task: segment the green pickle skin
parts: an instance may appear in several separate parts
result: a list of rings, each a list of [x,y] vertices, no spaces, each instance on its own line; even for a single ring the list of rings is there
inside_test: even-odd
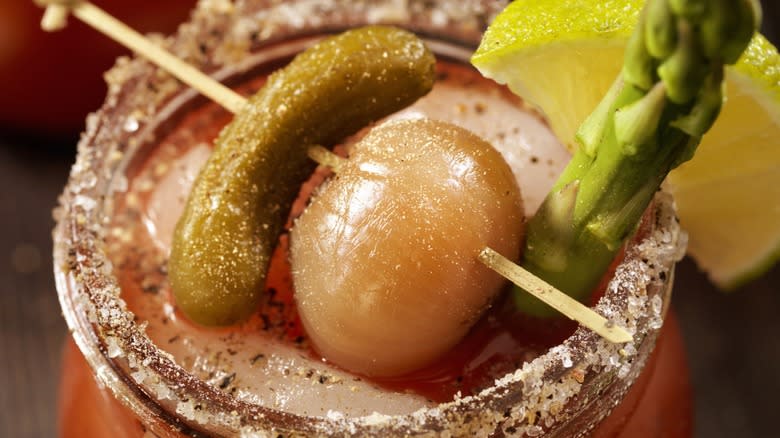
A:
[[[435,77],[435,59],[424,43],[411,33],[391,27],[370,26],[352,30],[325,40],[298,55],[289,65],[269,76],[267,84],[249,100],[248,104],[220,134],[214,151],[196,180],[174,234],[168,267],[170,283],[177,305],[188,318],[202,325],[213,326],[227,325],[243,320],[254,311],[261,296],[269,262],[301,184],[310,176],[317,165],[306,156],[310,145],[330,146],[371,123],[407,106],[431,90]]]

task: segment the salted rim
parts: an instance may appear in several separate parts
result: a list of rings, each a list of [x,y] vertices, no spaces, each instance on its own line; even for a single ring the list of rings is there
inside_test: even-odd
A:
[[[326,417],[300,416],[241,401],[190,374],[150,340],[120,297],[120,289],[104,247],[112,205],[112,193],[123,185],[123,171],[139,148],[154,141],[161,120],[193,104],[195,93],[142,60],[121,59],[106,76],[110,90],[102,108],[88,118],[75,163],[55,214],[54,247],[55,276],[63,312],[76,342],[98,378],[154,432],[167,437],[172,431],[245,436],[272,434],[299,435],[369,434],[374,435],[436,435],[446,430],[454,435],[490,435],[499,429],[510,435],[538,436],[542,434],[577,436],[586,434],[610,412],[637,377],[654,346],[668,302],[674,263],[683,256],[686,237],[678,226],[670,196],[660,193],[645,238],[629,249],[595,310],[634,334],[633,344],[613,345],[581,327],[568,340],[477,394],[405,415],[390,416],[377,414],[352,419],[333,411]],[[234,5],[226,0],[204,0],[174,37],[159,41],[177,55],[218,77],[236,76],[258,60],[253,52],[294,35],[306,35],[366,23],[389,22],[473,49],[486,24],[506,2],[408,0],[404,2],[386,0],[350,2],[305,0],[268,6],[265,0],[246,0]]]

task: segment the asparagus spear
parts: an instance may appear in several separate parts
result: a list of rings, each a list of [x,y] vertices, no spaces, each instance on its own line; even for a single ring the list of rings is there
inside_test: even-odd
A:
[[[691,158],[704,133],[709,129],[719,113],[723,99],[724,64],[734,64],[748,44],[760,21],[760,7],[757,0],[648,0],[640,16],[638,25],[628,43],[622,71],[605,97],[578,130],[576,137],[579,148],[534,217],[529,221],[523,267],[580,301],[589,296],[619,251],[624,241],[635,229],[644,211],[669,171]],[[516,288],[514,296],[518,307],[527,313],[538,316],[553,315],[553,310],[522,290]]]

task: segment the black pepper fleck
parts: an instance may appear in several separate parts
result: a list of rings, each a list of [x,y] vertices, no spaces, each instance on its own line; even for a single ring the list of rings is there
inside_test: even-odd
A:
[[[236,375],[235,372],[229,375],[224,377],[219,385],[220,389],[225,389],[232,383],[235,378]]]

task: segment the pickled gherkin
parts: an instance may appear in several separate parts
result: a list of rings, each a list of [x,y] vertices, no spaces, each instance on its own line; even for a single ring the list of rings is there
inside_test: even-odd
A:
[[[434,81],[434,57],[421,41],[411,33],[391,27],[370,26],[352,30],[325,40],[298,55],[289,65],[271,75],[263,88],[248,100],[248,104],[220,134],[214,151],[196,180],[174,234],[168,268],[171,285],[178,307],[192,320],[202,325],[227,325],[241,320],[253,312],[261,295],[268,263],[301,184],[310,176],[316,164],[307,157],[307,149],[313,145],[332,145],[363,127],[412,103],[431,89]]]

